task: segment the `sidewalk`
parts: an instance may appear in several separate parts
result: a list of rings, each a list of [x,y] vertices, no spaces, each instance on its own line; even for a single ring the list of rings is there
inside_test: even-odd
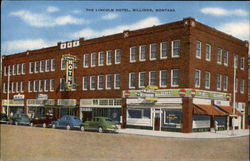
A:
[[[124,134],[140,135],[145,136],[161,137],[174,138],[178,138],[197,139],[208,139],[227,138],[240,137],[245,136],[249,136],[249,129],[239,130],[235,130],[234,135],[233,136],[232,130],[226,131],[228,130],[223,131],[211,132],[202,132],[184,133],[176,132],[158,131],[148,130],[136,129],[132,129],[126,128],[128,129],[119,129],[118,132]]]

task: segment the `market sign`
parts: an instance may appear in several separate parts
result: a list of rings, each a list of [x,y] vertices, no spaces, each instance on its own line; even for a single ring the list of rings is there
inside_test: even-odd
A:
[[[20,94],[16,94],[18,95],[14,95],[13,98],[15,100],[24,100],[25,96]]]
[[[71,90],[73,86],[74,74],[74,64],[77,60],[76,56],[75,56],[68,54],[67,55],[63,55],[62,58],[65,62],[66,60],[66,82],[65,80],[66,89]]]
[[[37,97],[35,97],[39,100],[48,100],[48,94],[37,94]]]

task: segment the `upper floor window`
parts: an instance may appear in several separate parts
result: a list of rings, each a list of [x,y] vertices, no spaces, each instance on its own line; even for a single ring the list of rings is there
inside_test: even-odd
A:
[[[197,69],[195,71],[195,88],[200,88],[200,83],[201,71]]]
[[[211,60],[211,45],[210,44],[206,44],[206,60],[209,61]]]
[[[90,90],[94,90],[96,87],[96,77],[95,76],[91,76],[90,79]]]
[[[179,87],[180,72],[180,70],[178,69],[172,69],[171,72],[171,87]]]
[[[113,75],[109,74],[107,75],[106,76],[106,87],[104,88],[108,89],[111,89],[112,83],[112,76]]]
[[[235,84],[234,88],[235,86],[235,90],[236,94],[238,91],[238,79],[236,77]]]
[[[11,82],[11,92],[14,93],[15,93],[15,82]]]
[[[228,90],[228,76],[224,75],[223,78],[223,90],[226,91]]]
[[[144,88],[146,85],[146,73],[144,72],[139,72],[139,88]]]
[[[141,61],[145,61],[146,59],[146,45],[142,45],[140,46],[139,57],[140,62]]]
[[[99,66],[103,66],[104,64],[104,60],[105,54],[102,50],[102,52],[99,52],[99,59],[98,64]]]
[[[234,55],[234,66],[237,70],[238,66],[238,55]]]
[[[56,63],[55,59],[51,59],[51,71],[55,71],[56,67]]]
[[[44,80],[44,90],[46,93],[49,89],[49,80]]]
[[[61,70],[65,70],[66,64],[66,60],[62,59],[61,60]]]
[[[166,70],[162,70],[161,72],[160,70],[160,84],[159,82],[160,86],[161,87],[166,87],[167,85],[167,71]]]
[[[173,41],[172,42],[172,56],[173,58],[178,57],[180,57],[180,40],[175,40]]]
[[[205,89],[210,89],[210,72],[205,72]]]
[[[39,92],[42,92],[43,91],[43,87],[44,83],[43,80],[39,80]]]
[[[107,65],[111,65],[112,63],[112,51],[110,50],[108,51],[107,52],[106,59],[106,63]]]
[[[201,41],[196,41],[196,58],[201,59]]]
[[[121,77],[120,79],[120,74],[115,74],[114,77],[114,88],[116,89],[120,89],[120,81]]]
[[[84,57],[83,63],[83,67],[87,68],[89,65],[89,54],[84,54],[83,59]]]
[[[17,64],[13,65],[13,70],[12,68],[13,74],[14,75],[16,75],[16,65]]]
[[[121,50],[120,49],[116,49],[115,52],[115,64],[119,64],[121,61]]]
[[[55,89],[55,80],[54,79],[50,79],[50,91],[54,91]]]
[[[95,67],[96,65],[96,53],[92,53],[91,56],[91,67]]]
[[[7,76],[7,68],[8,67],[4,66],[4,76]]]
[[[21,81],[20,84],[20,92],[24,92],[24,85],[25,85],[24,81]]]
[[[244,68],[245,58],[243,57],[241,57],[240,62],[240,69],[243,70],[244,70]]]
[[[26,66],[24,62],[22,65],[22,72],[20,73],[25,74],[26,68]]]
[[[39,71],[39,61],[36,61],[35,64],[35,73],[38,73]]]
[[[136,62],[136,47],[131,47],[130,50],[130,62]]]
[[[29,81],[28,84],[28,92],[32,92],[33,88],[33,81]]]
[[[3,93],[6,93],[7,91],[7,87],[6,83],[3,83]]]
[[[221,81],[222,77],[221,79],[222,76],[219,74],[217,74],[217,90],[221,90]]]
[[[31,75],[34,71],[34,62],[29,62],[29,72]]]
[[[166,59],[167,57],[167,42],[162,42],[160,45],[160,59]]]
[[[129,88],[135,88],[135,73],[129,73]]]
[[[38,91],[39,84],[38,80],[34,80],[33,85],[34,83],[34,86],[33,91],[36,92]]]
[[[16,82],[16,93],[20,92],[19,91],[19,82]]]
[[[45,72],[49,72],[50,70],[50,65],[51,67],[50,60],[48,58],[45,62]]]
[[[84,76],[83,78],[83,82],[82,89],[84,90],[88,90],[89,78],[90,77]]]
[[[224,50],[223,53],[224,65],[227,66],[228,66],[228,51]]]
[[[218,48],[217,51],[217,64],[222,64],[222,49]]]
[[[12,68],[10,64],[8,67],[8,75],[10,75],[11,77],[12,72]]]
[[[46,61],[42,60],[40,62],[40,72],[44,72],[45,66],[45,62]]]
[[[65,78],[60,78],[60,91],[65,91],[66,81],[65,83]]]
[[[103,75],[99,75],[98,78],[98,89],[103,89],[104,80],[104,76]]]
[[[150,44],[150,60],[156,60],[157,56],[156,57],[157,45],[155,42],[154,44]]]
[[[156,84],[156,72],[149,72],[149,85],[155,86]]]
[[[17,75],[20,75],[22,71],[21,64],[17,64]]]
[[[240,80],[240,93],[243,94],[244,94],[244,80]]]

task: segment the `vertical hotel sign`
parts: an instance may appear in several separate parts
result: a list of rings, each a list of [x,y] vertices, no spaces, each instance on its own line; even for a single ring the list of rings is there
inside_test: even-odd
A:
[[[62,58],[62,60],[64,60],[66,64],[65,63],[66,73],[66,77],[65,81],[66,89],[71,90],[73,86],[74,74],[74,64],[77,60],[76,56],[75,56],[68,54],[67,55],[63,55]]]

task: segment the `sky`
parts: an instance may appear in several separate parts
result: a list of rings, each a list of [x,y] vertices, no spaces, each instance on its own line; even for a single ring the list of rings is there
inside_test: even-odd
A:
[[[231,35],[242,40],[250,40],[250,18],[249,11],[250,3],[246,1],[195,1],[191,2],[177,1],[120,1],[122,2],[114,1],[31,1],[3,1],[1,7],[1,55],[8,55],[29,50],[38,49],[57,45],[57,42],[64,42],[74,40],[78,40],[81,36],[85,39],[89,39],[122,32],[125,30],[133,30],[172,22],[181,20],[186,17],[193,17],[198,21],[209,26]],[[141,9],[147,9],[142,12]],[[161,11],[157,10],[162,9]]]

